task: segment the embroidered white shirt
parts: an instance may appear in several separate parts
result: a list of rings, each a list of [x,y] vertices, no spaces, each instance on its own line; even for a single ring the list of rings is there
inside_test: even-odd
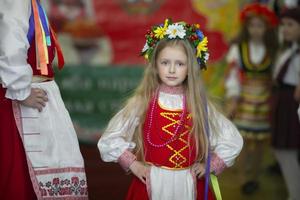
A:
[[[6,97],[12,99],[23,100],[29,96],[30,92],[30,87],[32,76],[32,70],[30,66],[27,62],[27,52],[29,45],[27,38],[27,34],[29,27],[29,19],[31,12],[31,7],[30,0],[1,0],[0,3],[0,84],[5,88],[7,88]]]
[[[129,117],[125,118],[123,110],[119,111],[110,121],[106,130],[103,134],[98,143],[98,146],[102,159],[107,162],[117,162],[119,157],[127,150],[133,150],[136,145],[132,140],[135,129],[140,122],[140,119],[136,115],[138,108],[137,106],[136,109],[131,112]],[[234,160],[240,152],[243,144],[243,140],[235,126],[223,115],[210,105],[209,113],[209,117],[208,115],[210,125],[214,124],[215,130],[211,129],[210,141],[211,143],[211,149],[218,157],[222,159],[227,166],[231,166],[234,162]],[[159,104],[168,109],[182,109],[183,102],[182,95],[178,94],[171,94],[160,92],[158,102],[159,100]]]

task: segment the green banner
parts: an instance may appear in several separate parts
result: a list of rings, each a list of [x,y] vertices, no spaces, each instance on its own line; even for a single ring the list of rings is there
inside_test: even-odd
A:
[[[94,142],[100,137],[101,131],[106,126],[110,119],[120,108],[125,101],[132,93],[140,81],[144,68],[139,66],[131,67],[115,67],[111,66],[103,67],[77,66],[66,66],[63,70],[56,73],[56,81],[60,88],[63,99],[72,119],[79,138],[81,141]]]

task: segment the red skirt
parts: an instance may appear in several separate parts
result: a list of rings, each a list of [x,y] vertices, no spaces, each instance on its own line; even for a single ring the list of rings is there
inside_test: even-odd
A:
[[[127,195],[126,200],[149,200],[147,192],[146,185],[139,180],[139,179],[134,176],[131,184],[128,191]],[[204,191],[205,183],[204,179],[198,179],[197,184],[197,200],[204,200]],[[215,200],[214,195],[210,189],[209,187],[208,200]]]
[[[0,200],[35,200],[36,196],[33,188],[29,174],[26,158],[25,152],[15,121],[12,108],[12,101],[6,98],[5,97],[5,91],[0,84]]]

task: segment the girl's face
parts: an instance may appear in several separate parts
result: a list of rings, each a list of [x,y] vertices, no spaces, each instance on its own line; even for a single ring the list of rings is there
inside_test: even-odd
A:
[[[187,60],[187,56],[184,49],[181,45],[177,45],[173,46],[167,46],[161,50],[157,57],[156,64],[158,72],[159,77],[162,82],[168,86],[178,86],[182,85],[183,81],[186,79],[188,71]]]
[[[298,41],[300,38],[300,24],[296,21],[295,20],[290,18],[284,17],[281,21],[282,25],[283,37],[285,41],[290,42]]]
[[[251,39],[260,40],[262,40],[264,36],[266,30],[266,26],[264,20],[259,17],[251,17],[248,22],[247,28],[249,35]]]

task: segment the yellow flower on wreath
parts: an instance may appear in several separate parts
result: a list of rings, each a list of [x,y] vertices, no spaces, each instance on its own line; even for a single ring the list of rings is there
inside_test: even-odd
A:
[[[207,46],[208,42],[207,37],[204,37],[202,41],[198,43],[200,44],[197,45],[197,52],[196,57],[201,57],[201,53],[202,51],[206,51],[208,50]]]
[[[162,27],[158,27],[154,30],[155,36],[155,37],[159,39],[163,39],[166,33],[166,31],[168,27],[168,22],[169,22],[167,18],[164,23],[164,26]]]

